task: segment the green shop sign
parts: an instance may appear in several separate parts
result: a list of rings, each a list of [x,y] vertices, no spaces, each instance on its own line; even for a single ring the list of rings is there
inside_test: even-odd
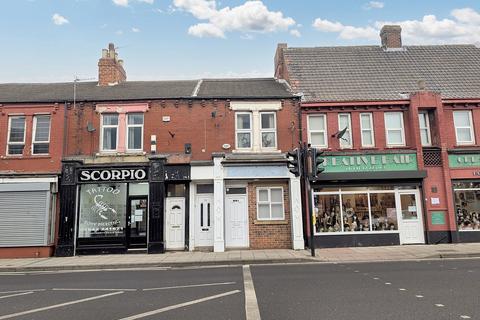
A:
[[[451,168],[455,168],[476,167],[480,167],[480,154],[451,154],[447,157],[449,157],[449,163]]]
[[[446,224],[445,219],[445,212],[443,211],[434,211],[432,212],[431,213],[431,224],[434,225],[444,225]]]
[[[325,161],[324,164],[326,173],[355,172],[371,172],[394,171],[403,171],[418,170],[416,154],[412,153],[413,154],[377,154],[355,155],[327,156],[324,157]]]

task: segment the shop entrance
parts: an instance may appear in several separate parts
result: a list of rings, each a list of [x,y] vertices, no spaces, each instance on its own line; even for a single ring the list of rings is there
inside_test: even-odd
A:
[[[165,210],[166,220],[165,228],[166,234],[166,249],[181,250],[185,250],[185,229],[184,225],[185,217],[185,197],[171,197],[166,199],[166,212]]]
[[[127,246],[129,248],[143,248],[147,246],[147,224],[148,198],[145,196],[136,196],[134,197],[129,197],[128,203],[126,236]]]
[[[399,191],[397,194],[397,203],[400,237],[400,244],[413,244],[424,243],[423,217],[420,200],[420,195],[418,190],[413,190],[411,191]]]
[[[209,194],[203,195],[197,195],[196,204],[197,202],[196,211],[197,222],[196,226],[197,246],[204,247],[213,246],[213,194]]]

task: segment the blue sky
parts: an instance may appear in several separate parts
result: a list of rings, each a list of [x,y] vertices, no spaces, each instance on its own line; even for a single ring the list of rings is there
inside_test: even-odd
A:
[[[273,57],[277,43],[286,42],[290,46],[314,46],[379,44],[378,31],[384,23],[399,23],[403,28],[402,36],[405,44],[480,43],[480,1],[458,0],[386,1],[269,0],[257,1],[235,0],[229,1],[198,0],[1,0],[0,5],[0,83],[13,82],[51,82],[72,81],[75,74],[82,78],[97,78],[97,62],[103,48],[111,41],[117,46],[120,58],[124,59],[128,80],[195,79],[209,77],[256,77],[273,76]]]

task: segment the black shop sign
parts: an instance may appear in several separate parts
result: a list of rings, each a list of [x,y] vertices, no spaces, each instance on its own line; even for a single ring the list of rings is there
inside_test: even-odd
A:
[[[128,167],[126,168],[106,168],[84,169],[79,169],[78,176],[78,183],[97,182],[114,182],[137,181],[148,181],[148,170],[145,168],[136,168]]]

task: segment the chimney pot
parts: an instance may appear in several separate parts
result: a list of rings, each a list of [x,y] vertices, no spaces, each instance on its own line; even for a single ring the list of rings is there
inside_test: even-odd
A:
[[[402,48],[401,33],[401,27],[398,25],[384,25],[381,30],[380,32],[381,44],[383,48],[387,50],[390,49],[398,49]]]
[[[102,49],[102,58],[107,58],[108,56],[108,50],[106,49]]]
[[[115,48],[114,43],[109,43],[108,50],[111,51],[115,51]]]

